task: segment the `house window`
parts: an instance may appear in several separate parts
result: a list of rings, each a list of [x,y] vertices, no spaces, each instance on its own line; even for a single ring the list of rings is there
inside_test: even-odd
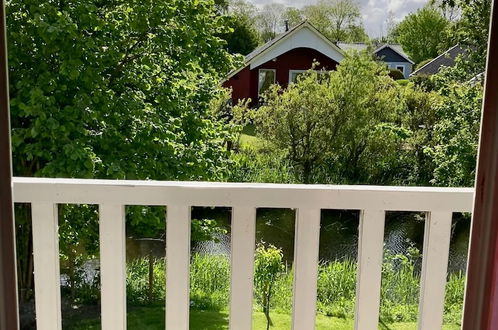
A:
[[[260,95],[270,88],[270,86],[276,82],[276,70],[272,69],[260,69],[259,72],[258,90],[258,94]]]
[[[298,77],[307,71],[305,70],[289,70],[289,84],[297,82]]]
[[[298,79],[298,77],[305,73],[309,71],[310,70],[289,70],[289,84],[292,83],[296,83]],[[329,71],[323,70],[316,70],[314,71],[318,73],[318,78],[323,77],[321,76]]]
[[[396,68],[396,69],[400,71],[404,74],[405,72],[405,66],[401,65],[397,65]]]

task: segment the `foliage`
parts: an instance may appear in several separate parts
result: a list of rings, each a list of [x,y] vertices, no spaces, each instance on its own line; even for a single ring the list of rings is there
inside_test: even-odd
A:
[[[230,260],[226,256],[220,255],[208,255],[194,254],[191,259],[190,272],[190,295],[191,305],[193,309],[204,310],[227,310],[229,300],[230,278]]]
[[[435,165],[434,173],[433,184],[445,186],[464,186],[468,187],[473,186],[475,175],[476,161],[480,122],[480,115],[483,92],[481,85],[474,85],[466,84],[464,85],[449,85],[439,92],[445,96],[444,101],[438,106],[437,111],[438,122],[434,125],[434,146],[427,149]]]
[[[389,71],[389,75],[392,79],[396,80],[400,80],[405,78],[403,73],[400,70],[396,69],[390,69]]]
[[[269,329],[272,324],[270,316],[270,309],[273,297],[275,293],[277,280],[278,280],[284,270],[283,257],[282,250],[270,245],[267,247],[262,244],[257,246],[256,251],[254,275],[254,288],[256,300],[262,307],[267,320],[267,330]]]
[[[238,15],[233,16],[229,16],[228,19],[229,25],[232,31],[223,35],[222,34],[222,38],[227,41],[227,47],[228,51],[232,54],[236,54],[247,55],[257,47],[259,43],[259,35],[257,31],[254,27],[250,19],[246,16]]]
[[[324,263],[319,266],[318,281],[317,287],[318,293],[317,299],[318,301],[318,310],[328,316],[334,316],[342,318],[353,318],[357,277],[356,272],[357,266],[354,260],[346,259],[342,261]]]
[[[398,146],[401,131],[389,124],[395,117],[400,103],[397,86],[382,65],[373,61],[367,54],[352,54],[342,61],[335,72],[325,73],[310,71],[284,91],[278,86],[273,87],[266,96],[266,104],[253,113],[258,134],[273,145],[273,149],[285,152],[298,181],[306,183],[317,182],[350,183],[385,182],[391,180],[399,159],[390,152]]]
[[[394,254],[386,249],[384,253],[384,262],[382,268],[381,301],[381,318],[384,323],[401,322],[414,322],[417,318],[420,276],[421,256],[417,249],[411,247],[406,255]],[[226,311],[229,303],[230,269],[230,261],[226,256],[194,254],[191,259],[190,272],[190,301],[193,313],[200,309],[204,313],[211,311]],[[354,260],[346,259],[320,263],[318,268],[317,301],[318,319],[321,314],[349,320],[354,316],[357,265]],[[127,299],[131,306],[140,306],[161,304],[164,300],[165,273],[164,259],[153,259],[153,288],[150,292],[149,271],[149,258],[133,260],[127,264]],[[274,312],[290,314],[292,305],[293,269],[284,267],[282,262],[277,262],[279,251],[275,248],[265,262],[274,266],[271,270],[265,269],[264,279],[270,279],[268,273],[278,274],[274,278],[273,295],[271,301],[272,319],[275,324]],[[465,277],[461,272],[448,275],[445,299],[445,323],[454,324],[460,321],[462,309]],[[94,303],[98,300],[100,282],[98,274],[90,282],[78,284],[76,294],[78,303]],[[63,295],[68,294],[67,287],[63,285],[62,290]],[[153,299],[148,299],[151,291]],[[272,272],[278,269],[278,273]]]
[[[234,66],[232,59],[224,50],[223,41],[214,35],[224,30],[224,20],[215,15],[212,3],[208,1],[129,2],[125,5],[118,2],[107,5],[92,0],[68,2],[61,5],[50,3],[39,6],[30,0],[8,3],[9,47],[9,61],[11,69],[11,96],[14,169],[16,175],[37,176],[122,178],[187,179],[217,177],[224,158],[223,143],[226,133],[222,124],[211,118],[208,109],[209,103],[217,93],[219,79]]]
[[[158,304],[164,301],[165,293],[165,263],[163,258],[140,258],[127,263],[126,294],[127,302],[132,305],[137,305]],[[150,269],[152,265],[152,280],[151,282]]]
[[[406,162],[411,166],[405,182],[425,186],[430,185],[433,177],[434,167],[433,159],[427,154],[427,148],[434,146],[434,127],[438,121],[437,109],[444,100],[438,93],[434,92],[425,91],[420,87],[412,85],[407,85],[402,91],[402,95],[403,109],[401,113],[401,122],[403,127],[409,132],[409,136],[405,140],[403,153],[407,159]]]
[[[287,7],[284,12],[283,17],[289,26],[289,28],[290,28],[297,25],[301,23],[305,20],[302,10],[294,7]]]
[[[381,319],[385,322],[405,321],[417,318],[418,312],[418,301],[419,285],[420,279],[417,275],[417,264],[420,268],[421,255],[417,249],[409,247],[407,255],[395,254],[389,251],[385,251],[382,272],[381,299]]]
[[[409,56],[417,63],[438,56],[440,51],[447,48],[447,42],[445,39],[445,32],[448,27],[449,23],[436,9],[429,7],[424,7],[416,12],[408,15],[392,32],[395,36],[396,41],[400,43]]]
[[[238,154],[234,155],[232,171],[228,181],[235,182],[253,182],[276,183],[294,183],[295,179],[291,165],[283,153],[275,150],[263,149],[256,150],[253,148],[242,148]]]
[[[267,42],[275,38],[277,34],[283,31],[284,25],[283,14],[285,10],[285,6],[281,4],[277,3],[270,3],[264,5],[258,12],[256,16],[256,23],[258,27],[260,33],[260,37],[263,42]]]
[[[13,165],[15,176],[77,177],[81,178],[219,180],[226,175],[229,162],[226,141],[231,139],[231,128],[214,116],[210,108],[213,99],[222,94],[218,81],[235,66],[236,60],[225,49],[225,42],[217,36],[226,32],[225,19],[218,14],[212,1],[204,0],[140,1],[121,1],[77,0],[41,3],[33,0],[20,0],[7,2],[8,47],[9,51]],[[94,224],[96,214],[81,220],[68,208],[64,208],[68,213],[61,214],[61,249],[63,254],[74,259],[74,242],[91,244],[85,250],[95,249],[98,240],[93,239],[92,226],[84,227],[85,219]],[[19,246],[27,246],[28,235],[20,235]],[[141,216],[141,209],[135,209],[138,219],[151,220],[151,216]]]
[[[441,0],[441,7],[456,8],[460,10],[460,19],[455,22],[450,32],[454,44],[458,43],[467,50],[468,60],[459,63],[467,73],[466,80],[484,71],[485,67],[487,51],[487,44],[489,32],[489,21],[491,13],[491,0]]]
[[[331,40],[335,41],[356,42],[363,42],[368,41],[368,36],[365,31],[361,22],[361,13],[358,4],[352,0],[320,0],[317,4],[305,6],[302,10],[303,16],[319,30]]]

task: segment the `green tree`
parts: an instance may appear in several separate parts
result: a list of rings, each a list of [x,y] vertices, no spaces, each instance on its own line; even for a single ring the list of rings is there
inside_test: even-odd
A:
[[[301,10],[293,7],[287,7],[283,15],[284,20],[288,23],[290,28],[299,24],[303,22],[305,18]]]
[[[320,0],[316,5],[309,5],[303,8],[303,14],[313,25],[330,39],[335,41],[358,42],[363,42],[369,39],[361,23],[361,13],[358,4],[353,0]]]
[[[342,61],[335,71],[328,73],[310,71],[285,90],[275,85],[266,96],[266,104],[254,112],[258,134],[276,148],[285,152],[298,180],[305,183],[319,182],[344,183],[386,183],[396,177],[399,158],[394,153],[403,134],[393,123],[397,115],[400,104],[398,87],[381,64],[374,61],[366,54],[352,54]]]
[[[426,91],[416,85],[408,84],[402,91],[402,98],[403,106],[401,112],[401,116],[402,126],[410,133],[405,141],[403,150],[400,150],[400,154],[407,158],[406,164],[410,166],[407,174],[406,183],[426,186],[431,184],[435,167],[432,157],[431,158],[426,149],[434,147],[434,128],[438,121],[438,109],[441,105],[444,99],[442,96],[435,92]]]
[[[457,8],[461,12],[460,17],[453,25],[449,33],[452,41],[459,44],[467,50],[466,58],[457,63],[457,67],[461,67],[460,71],[461,80],[465,81],[481,73],[485,70],[487,51],[487,46],[489,31],[489,23],[491,12],[491,0],[441,0],[441,7]],[[461,73],[467,73],[464,75]]]
[[[256,249],[254,280],[254,286],[256,299],[262,307],[267,320],[267,330],[269,329],[272,324],[270,314],[271,302],[277,288],[275,284],[285,269],[283,262],[283,255],[282,250],[271,245],[267,247],[260,243]]]
[[[392,31],[396,41],[400,43],[409,56],[417,63],[438,56],[442,49],[448,48],[446,33],[449,24],[448,20],[444,18],[440,12],[431,7],[425,7],[409,15]]]
[[[227,41],[227,45],[228,51],[232,54],[238,54],[247,55],[257,47],[260,41],[258,32],[254,27],[252,22],[248,17],[236,15],[236,16],[228,16],[229,25],[232,31],[223,35],[222,34],[222,38]]]
[[[438,120],[434,128],[434,145],[427,150],[435,165],[432,183],[441,186],[461,186],[470,187],[474,185],[478,144],[483,90],[481,85],[459,84],[449,84],[439,91],[444,97],[444,101],[439,104],[437,111]]]
[[[223,179],[229,162],[226,141],[231,139],[229,127],[215,116],[211,108],[214,99],[223,94],[219,86],[220,79],[234,67],[235,59],[226,51],[225,42],[217,36],[226,32],[225,19],[219,15],[212,1],[204,0],[138,1],[121,1],[75,0],[43,3],[33,0],[17,0],[7,2],[13,159],[14,174],[20,176],[75,177],[86,178],[198,180]],[[74,248],[64,246],[65,242],[93,242],[89,223],[96,223],[96,212],[89,210],[90,216],[78,222],[66,208],[61,220],[61,235],[72,235],[72,239],[61,240],[63,252]],[[134,224],[138,226],[139,220],[156,223],[157,218],[150,218],[137,209]],[[30,232],[19,236],[19,246],[28,246]],[[19,225],[28,223],[25,217]]]
[[[285,10],[285,6],[281,4],[275,3],[267,4],[260,9],[256,17],[256,24],[260,33],[260,37],[265,43],[273,39],[280,33],[284,31],[285,26],[283,16]]]

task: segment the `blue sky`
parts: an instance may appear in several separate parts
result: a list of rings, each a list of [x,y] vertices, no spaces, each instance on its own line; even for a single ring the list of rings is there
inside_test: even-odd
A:
[[[365,28],[371,37],[377,37],[384,33],[385,35],[385,22],[390,11],[394,14],[396,20],[399,21],[409,13],[414,11],[419,8],[423,7],[427,2],[427,0],[355,0],[360,4]],[[257,6],[261,6],[268,3],[280,3],[287,6],[300,7],[317,2],[315,0],[248,0]]]

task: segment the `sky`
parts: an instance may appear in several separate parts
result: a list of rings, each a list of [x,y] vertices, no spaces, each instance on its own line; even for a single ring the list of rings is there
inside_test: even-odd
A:
[[[419,8],[423,7],[427,2],[427,0],[355,0],[360,4],[364,26],[368,34],[372,37],[378,37],[386,34],[386,24],[385,24],[389,11],[394,14],[395,21],[400,21],[408,14],[415,11]],[[261,6],[268,3],[280,3],[286,5],[300,8],[308,4],[312,4],[316,2],[316,0],[248,0],[257,6]]]

